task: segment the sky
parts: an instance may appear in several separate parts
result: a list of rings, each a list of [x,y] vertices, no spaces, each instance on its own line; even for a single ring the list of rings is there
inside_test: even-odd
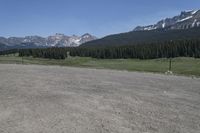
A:
[[[89,33],[94,35],[98,37],[102,37],[110,34],[114,34],[123,32],[127,32],[133,30],[136,26],[141,25],[146,25],[153,24],[162,19],[168,17],[172,17],[179,14],[182,11],[188,10],[199,9],[200,7],[200,0],[134,0],[0,0],[0,36],[9,37],[13,36],[20,37],[32,35],[37,35],[45,37],[52,35],[56,33],[62,33],[68,35],[81,35],[85,33]]]

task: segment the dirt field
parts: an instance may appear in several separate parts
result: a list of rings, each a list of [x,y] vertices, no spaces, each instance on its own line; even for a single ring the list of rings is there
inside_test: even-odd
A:
[[[193,79],[189,77],[169,76],[156,74],[106,70],[100,70],[80,68],[61,67],[57,66],[15,65],[6,65],[0,64],[0,133],[200,133],[200,79]]]

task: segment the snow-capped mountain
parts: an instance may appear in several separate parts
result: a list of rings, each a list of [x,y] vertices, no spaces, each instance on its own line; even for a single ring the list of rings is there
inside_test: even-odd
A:
[[[200,27],[200,10],[194,10],[190,11],[185,11],[181,12],[181,14],[172,18],[167,18],[160,21],[157,24],[145,26],[139,26],[134,29],[134,31],[144,31],[148,30],[163,29],[187,29],[195,27]]]
[[[24,45],[29,44],[34,44],[36,46],[45,46],[50,47],[50,46],[67,47],[76,47],[82,44],[83,43],[97,39],[96,37],[89,34],[88,33],[81,36],[71,35],[73,36],[67,36],[63,34],[56,33],[55,35],[47,37],[47,38],[42,37],[38,36],[34,36],[18,37],[12,37],[8,38],[0,37],[0,43],[4,44],[8,46]]]

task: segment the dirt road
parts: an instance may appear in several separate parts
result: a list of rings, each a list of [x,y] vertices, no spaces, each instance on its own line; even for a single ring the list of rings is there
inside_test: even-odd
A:
[[[173,76],[145,73],[129,72],[106,70],[100,70],[81,68],[76,68],[53,66],[21,65],[6,65],[0,64],[0,133],[200,133],[200,79],[193,79],[189,77]]]

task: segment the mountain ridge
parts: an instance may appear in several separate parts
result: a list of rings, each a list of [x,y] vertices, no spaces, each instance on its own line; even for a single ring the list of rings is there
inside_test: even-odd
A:
[[[181,14],[178,15],[171,18],[166,18],[159,21],[156,24],[144,26],[138,26],[132,31],[146,31],[158,29],[166,29],[170,30],[175,29],[187,29],[191,28],[198,27],[200,26],[200,10],[192,10],[188,11],[182,11]]]
[[[167,18],[160,21],[156,24],[147,26],[140,27],[136,27],[134,30],[127,32],[116,34],[110,35],[103,38],[88,42],[85,43],[80,46],[97,47],[106,46],[127,45],[133,45],[143,43],[151,43],[161,41],[179,40],[182,39],[199,39],[200,37],[200,10],[192,10],[190,11],[184,11],[179,15],[175,16],[171,18]]]
[[[1,44],[5,44],[7,46],[13,46],[25,44],[34,44],[36,46],[43,46],[50,47],[54,46],[65,47],[76,47],[82,44],[83,43],[97,39],[98,38],[88,33],[85,34],[81,36],[74,35],[70,36],[65,35],[60,33],[56,33],[55,35],[49,36],[45,38],[46,37],[36,36],[38,35],[33,36],[17,37],[10,37],[6,38],[4,37],[0,37],[0,42]]]

